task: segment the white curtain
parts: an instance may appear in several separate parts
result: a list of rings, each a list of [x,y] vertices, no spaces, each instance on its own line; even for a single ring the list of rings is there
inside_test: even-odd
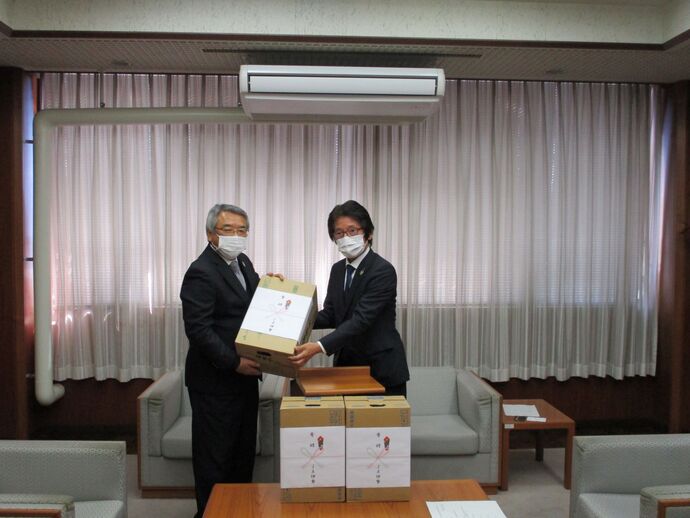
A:
[[[367,206],[375,223],[374,249],[393,263],[398,271],[398,324],[411,365],[451,365],[468,368],[495,382],[517,377],[625,376],[654,374],[656,363],[658,274],[662,200],[661,90],[656,86],[627,84],[448,81],[441,113],[422,123],[406,126],[292,124],[136,126],[61,128],[56,134],[52,213],[52,278],[55,379],[155,377],[183,365],[187,347],[178,292],[186,268],[205,246],[204,220],[207,210],[216,202],[237,203],[250,214],[249,253],[259,273],[277,270],[292,278],[316,282],[322,303],[331,263],[340,259],[326,232],[326,217],[334,205],[353,198]],[[236,76],[44,74],[40,84],[41,108],[200,106],[236,106]]]

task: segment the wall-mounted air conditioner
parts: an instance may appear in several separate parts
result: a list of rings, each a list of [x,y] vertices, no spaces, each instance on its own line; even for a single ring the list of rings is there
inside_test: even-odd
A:
[[[423,120],[437,110],[445,92],[445,77],[443,69],[351,67],[242,65],[240,69],[239,84],[241,104],[246,114],[254,120],[263,121],[323,121],[364,122],[411,122]]]

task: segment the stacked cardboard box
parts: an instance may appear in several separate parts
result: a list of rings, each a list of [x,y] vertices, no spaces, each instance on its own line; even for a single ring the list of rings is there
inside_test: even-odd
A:
[[[410,499],[410,461],[411,447],[410,424],[410,407],[403,396],[345,396],[346,425],[346,493],[347,501],[404,501]]]
[[[285,279],[283,282],[277,277],[264,276],[260,280],[242,324],[236,340],[236,348],[239,355],[258,361],[263,372],[293,378],[297,377],[298,369],[288,359],[294,352],[295,346],[308,341],[317,313],[317,294],[315,285]]]
[[[345,410],[342,396],[324,396],[320,397],[284,397],[280,408],[281,502],[342,502],[345,498],[345,431],[344,424]]]

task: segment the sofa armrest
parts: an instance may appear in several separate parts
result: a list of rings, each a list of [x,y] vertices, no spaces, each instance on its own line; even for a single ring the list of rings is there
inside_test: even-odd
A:
[[[457,374],[458,411],[463,420],[477,433],[479,440],[479,452],[486,453],[494,450],[497,446],[499,441],[500,425],[499,421],[501,400],[501,395],[479,377],[468,371],[460,369]]]
[[[172,371],[165,374],[151,385],[138,397],[139,413],[139,437],[140,445],[146,445],[145,451],[139,452],[154,456],[161,456],[161,440],[163,436],[172,425],[180,417],[183,380],[182,371]]]
[[[75,513],[74,500],[70,495],[37,494],[13,493],[14,494],[0,494],[0,516],[11,516],[18,511],[23,512],[22,516],[31,516],[31,514],[23,514],[32,511],[39,511],[35,516],[43,516],[44,511],[46,516],[58,516],[61,518],[74,518]]]
[[[261,456],[269,456],[278,454],[279,428],[279,413],[281,400],[286,379],[284,377],[268,374],[264,374],[259,391],[259,428],[261,432],[259,436],[259,451]]]
[[[690,516],[690,485],[655,486],[643,488],[640,493],[640,518],[655,518],[664,516],[668,514],[672,516],[671,512],[666,512],[667,507],[682,510],[685,514],[682,516]]]
[[[580,495],[584,493],[607,493],[640,494],[642,488],[650,486],[684,484],[690,479],[690,465],[687,461],[687,453],[690,449],[690,434],[661,434],[655,435],[581,436],[576,436],[574,440],[572,468],[571,515],[575,515]]]

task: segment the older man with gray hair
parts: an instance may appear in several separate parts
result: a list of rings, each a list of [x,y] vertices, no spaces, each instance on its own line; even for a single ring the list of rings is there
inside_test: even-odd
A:
[[[190,266],[185,275],[180,292],[186,334],[189,340],[189,349],[186,360],[185,381],[188,388],[192,410],[192,452],[198,517],[202,517],[214,483],[251,482],[254,462],[257,425],[259,365],[250,359],[239,357],[235,347],[235,340],[259,280],[251,261],[243,252],[247,249],[247,238],[249,231],[249,219],[246,212],[237,206],[226,204],[217,204],[210,209],[206,223],[207,247]]]

